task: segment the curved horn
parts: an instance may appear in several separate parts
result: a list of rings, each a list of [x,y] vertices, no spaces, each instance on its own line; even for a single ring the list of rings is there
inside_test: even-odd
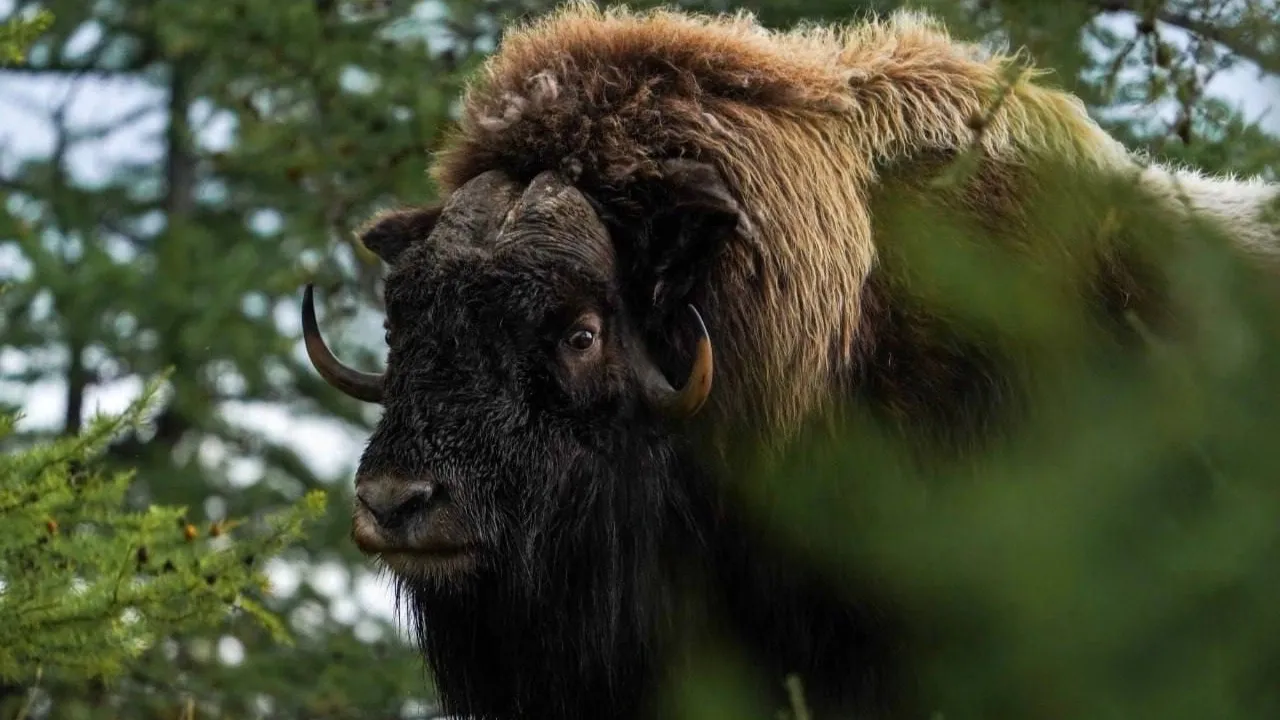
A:
[[[689,304],[689,309],[693,315],[699,331],[693,367],[683,388],[676,391],[657,368],[651,363],[646,363],[643,377],[645,397],[650,404],[671,419],[685,419],[694,416],[702,407],[710,394],[714,372],[714,367],[712,346],[704,323],[696,308]]]
[[[347,367],[333,355],[322,338],[317,324],[313,299],[313,288],[311,284],[306,284],[302,306],[302,321],[304,341],[308,355],[314,367],[326,382],[347,395],[356,399],[372,403],[380,403],[383,395],[382,390],[383,376],[379,374],[364,373]]]

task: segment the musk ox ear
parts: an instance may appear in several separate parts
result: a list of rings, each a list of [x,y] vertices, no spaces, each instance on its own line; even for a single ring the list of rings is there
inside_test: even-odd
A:
[[[661,185],[664,190],[668,204],[658,208],[660,212],[682,214],[686,226],[695,224],[704,229],[733,229],[740,224],[746,225],[746,218],[720,171],[708,163],[684,159],[669,159],[661,162]]]
[[[429,235],[439,219],[443,209],[443,203],[413,208],[404,208],[382,211],[363,224],[355,233],[363,245],[389,265],[394,263],[410,244],[423,240]]]
[[[647,253],[652,262],[648,302],[652,303],[658,317],[662,318],[683,308],[693,287],[705,277],[726,239],[733,234],[751,234],[752,228],[748,217],[739,204],[724,177],[713,165],[704,162],[682,159],[662,161],[657,196],[650,199],[651,214],[648,224]]]

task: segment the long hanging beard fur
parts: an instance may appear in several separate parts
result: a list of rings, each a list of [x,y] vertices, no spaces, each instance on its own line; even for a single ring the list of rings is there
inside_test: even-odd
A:
[[[523,498],[521,526],[504,536],[525,539],[518,545],[510,542],[496,555],[505,566],[486,568],[463,586],[450,590],[421,578],[397,578],[397,600],[429,665],[444,711],[471,718],[578,718],[625,717],[643,707],[656,681],[665,647],[662,625],[676,610],[672,579],[676,557],[699,557],[699,549],[689,531],[693,512],[688,480],[675,471],[672,453],[644,453],[645,461],[620,471],[595,458],[578,465],[548,487],[545,480]],[[598,455],[603,457],[638,457],[634,451]]]

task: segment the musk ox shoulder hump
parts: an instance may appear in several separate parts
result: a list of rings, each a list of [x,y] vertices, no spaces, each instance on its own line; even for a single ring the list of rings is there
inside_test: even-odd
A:
[[[443,153],[435,175],[448,189],[493,166],[553,169],[571,157],[612,180],[651,169],[657,157],[733,153],[733,133],[758,132],[786,120],[834,121],[857,127],[864,162],[927,146],[952,146],[971,139],[970,119],[997,92],[1016,57],[952,39],[938,22],[921,11],[899,11],[883,19],[847,27],[802,26],[786,32],[764,29],[748,14],[705,16],[665,10],[601,9],[576,1],[534,22],[508,30],[499,48],[468,86],[459,132]],[[1013,107],[1007,120],[987,129],[987,141],[993,148],[1013,142],[1063,142],[1084,159],[1101,149],[1124,152],[1088,119],[1081,104],[1072,97],[1026,86],[1028,107]],[[1043,114],[1065,127],[1048,137],[1025,126],[1036,122],[1027,112]]]

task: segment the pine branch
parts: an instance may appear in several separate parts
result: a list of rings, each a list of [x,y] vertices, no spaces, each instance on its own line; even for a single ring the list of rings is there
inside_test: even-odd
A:
[[[265,585],[256,559],[275,553],[300,535],[302,523],[323,511],[323,494],[312,494],[292,508],[254,520],[254,532],[232,540],[235,523],[218,523],[203,531],[187,522],[183,508],[152,506],[142,512],[125,512],[121,504],[132,473],[102,474],[94,469],[106,446],[130,427],[138,427],[156,399],[160,383],[154,380],[135,403],[121,416],[96,416],[78,436],[60,438],[0,458],[0,518],[7,529],[0,541],[0,575],[7,591],[0,598],[0,678],[20,684],[32,682],[31,671],[40,666],[62,677],[105,677],[124,672],[131,658],[174,632],[192,632],[224,625],[228,610],[252,617],[280,641],[288,640],[279,621],[252,598]]]
[[[1151,18],[1214,42],[1236,55],[1248,59],[1267,72],[1280,74],[1280,55],[1264,53],[1259,49],[1257,41],[1239,28],[1228,28],[1201,20],[1183,12],[1167,9],[1163,5],[1150,15]],[[1097,9],[1106,13],[1130,12],[1143,16],[1148,12],[1146,0],[1096,0]]]

